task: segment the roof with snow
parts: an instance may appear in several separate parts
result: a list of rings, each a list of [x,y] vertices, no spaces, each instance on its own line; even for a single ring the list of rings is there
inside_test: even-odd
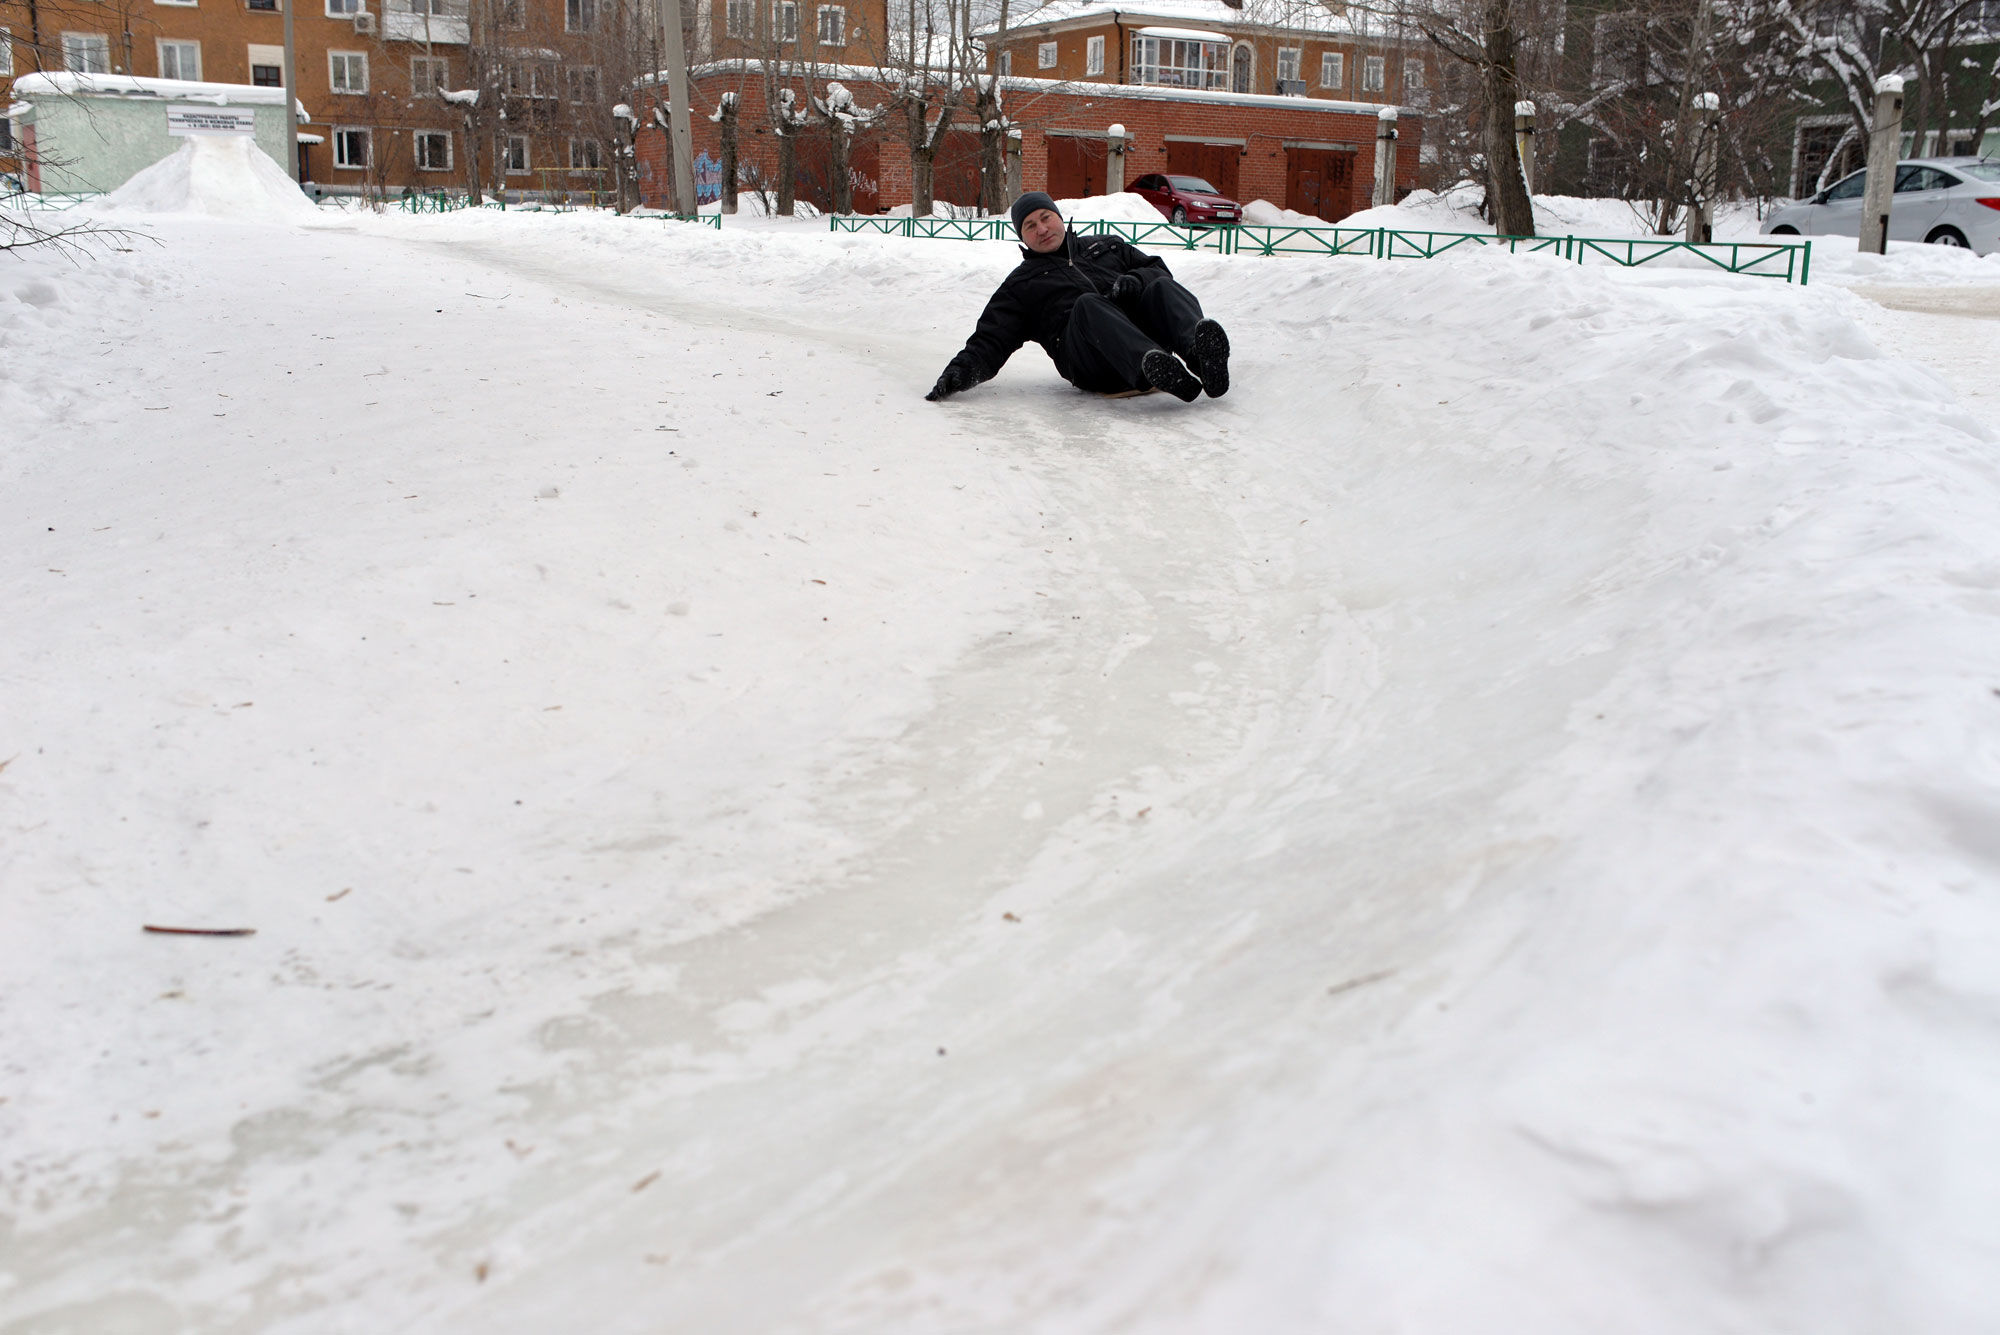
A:
[[[175,101],[195,101],[214,104],[284,105],[287,91],[281,87],[273,87],[138,77],[134,76],[60,71],[27,73],[14,81],[16,96],[57,95],[86,95],[160,98]]]
[[[1115,0],[1051,0],[1047,4],[1009,17],[1009,32],[1046,28],[1091,26],[1115,18],[1129,28],[1151,26],[1211,30],[1240,35],[1251,32],[1290,31],[1345,35],[1364,30],[1368,25],[1332,11],[1322,4],[1277,0],[1262,4],[1255,0],[1236,7],[1219,0],[1143,0],[1141,4],[1120,3]],[[996,35],[998,28],[988,27],[975,34],[983,40]]]

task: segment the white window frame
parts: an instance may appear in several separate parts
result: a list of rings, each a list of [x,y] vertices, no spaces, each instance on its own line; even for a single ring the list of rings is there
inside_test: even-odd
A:
[[[726,0],[725,11],[725,36],[742,39],[754,37],[754,18],[756,11],[756,0]]]
[[[503,161],[505,175],[527,175],[532,173],[531,145],[529,136],[522,134],[510,134],[505,137],[503,144]],[[516,165],[515,145],[519,146],[519,166]]]
[[[566,100],[574,104],[596,105],[602,102],[602,83],[598,66],[581,66],[565,67],[563,74]]]
[[[156,5],[179,7],[196,7],[199,0],[153,0]]]
[[[412,160],[419,171],[446,172],[451,171],[453,155],[452,136],[448,131],[419,129],[412,131]],[[442,140],[444,152],[444,163],[425,162],[425,145],[427,141],[433,142]]]
[[[568,153],[569,171],[602,170],[602,155],[599,143],[596,139],[585,137],[571,137],[568,141]],[[583,156],[597,159],[593,162],[585,162],[578,160]],[[587,149],[588,153],[581,153],[579,149]]]
[[[449,76],[449,62],[445,57],[431,56],[412,56],[410,62],[410,81],[413,94],[425,95],[448,86]],[[426,71],[433,73],[436,77],[426,80]]]
[[[772,35],[779,44],[797,44],[799,28],[798,5],[795,0],[780,0],[772,6]]]
[[[1382,56],[1366,56],[1363,61],[1362,82],[1362,91],[1371,92],[1384,91],[1386,76],[1386,58]]]
[[[1345,85],[1345,71],[1344,52],[1324,52],[1321,59],[1320,84],[1321,88],[1342,89]]]
[[[1275,79],[1285,82],[1299,82],[1303,56],[1303,48],[1279,47],[1276,52],[1275,67]]]
[[[368,56],[366,52],[328,50],[329,92],[341,95],[366,95],[369,90]],[[355,67],[353,62],[357,62],[360,77],[359,86],[353,86],[352,77]],[[344,75],[337,72],[344,68],[348,71]]]
[[[1051,41],[1039,43],[1037,49],[1037,69],[1053,69],[1057,65],[1058,57],[1058,42]]]
[[[68,72],[89,73],[110,73],[111,38],[105,33],[63,31],[60,38],[63,55],[63,69]],[[97,52],[101,58],[96,68],[80,68],[73,62],[74,55],[86,52]]]
[[[1001,51],[999,58],[999,74],[1003,77],[1010,77],[1012,73],[1013,55],[1012,49]]]
[[[595,27],[595,0],[564,0],[564,31],[571,33],[585,33],[593,31]]]
[[[816,13],[816,40],[820,47],[844,47],[846,43],[846,9],[844,5],[820,5]]]
[[[14,77],[14,61],[12,47],[11,28],[0,25],[0,78]]]
[[[372,132],[366,127],[336,125],[332,131],[332,148],[334,167],[345,170],[365,170],[372,164]],[[347,142],[345,136],[359,136],[359,142],[363,150],[362,162],[343,161],[343,149]]]
[[[156,67],[161,78],[182,81],[199,82],[202,77],[201,43],[197,40],[160,38],[156,40]],[[188,73],[185,67],[190,52],[192,56],[193,73]],[[169,53],[173,53],[174,73],[168,73]]]
[[[325,13],[327,17],[334,18],[350,19],[362,10],[362,0],[325,0]]]
[[[1102,35],[1088,38],[1086,44],[1086,75],[1102,75],[1105,71],[1105,39]]]
[[[1134,34],[1132,41],[1131,76],[1133,83],[1154,86],[1226,89],[1229,85],[1231,58],[1229,42],[1209,42]]]
[[[1418,58],[1406,58],[1403,65],[1403,81],[1402,90],[1405,97],[1414,92],[1421,92],[1425,87],[1423,61]]]

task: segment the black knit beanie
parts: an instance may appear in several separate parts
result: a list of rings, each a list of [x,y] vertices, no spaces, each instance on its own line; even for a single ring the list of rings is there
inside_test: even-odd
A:
[[[1012,222],[1018,235],[1027,216],[1041,209],[1046,209],[1058,212],[1055,201],[1046,192],[1031,191],[1023,194],[1014,202],[1011,211]]]

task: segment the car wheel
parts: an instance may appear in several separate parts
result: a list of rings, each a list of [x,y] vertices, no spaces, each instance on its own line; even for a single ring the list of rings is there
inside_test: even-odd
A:
[[[1187,222],[1187,214],[1184,208],[1176,206],[1173,210],[1170,216],[1172,222],[1176,225],[1185,225]],[[1959,244],[1963,244],[1962,239]]]
[[[1797,229],[1788,225],[1781,225],[1771,229],[1770,235],[1799,235]]]
[[[1926,243],[1958,248],[1969,248],[1969,244],[1965,236],[1956,229],[1948,226],[1935,229],[1926,237]]]

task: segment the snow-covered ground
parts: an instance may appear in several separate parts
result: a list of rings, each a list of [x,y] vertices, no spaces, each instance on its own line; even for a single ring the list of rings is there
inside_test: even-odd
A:
[[[1228,398],[1106,400],[1070,391],[1031,347],[994,381],[942,406],[921,398],[1012,258],[1007,246],[828,235],[821,224],[734,219],[720,232],[663,221],[513,212],[235,222],[122,205],[152,237],[79,265],[36,252],[0,265],[0,616],[0,1328],[0,1332],[1574,1332],[1985,1332],[2000,1279],[2000,411],[1939,378],[1993,384],[1992,268],[1816,257],[1813,286],[1482,252],[1412,263],[1171,255],[1238,349]],[[232,938],[143,934],[143,925],[256,929]]]

